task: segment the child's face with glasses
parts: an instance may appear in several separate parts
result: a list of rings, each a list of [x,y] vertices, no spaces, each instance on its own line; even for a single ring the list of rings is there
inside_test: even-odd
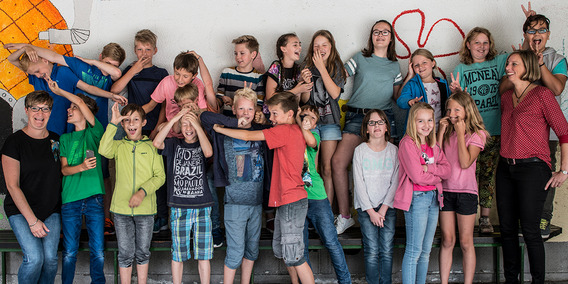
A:
[[[386,121],[382,118],[380,117],[378,113],[375,112],[371,114],[370,119],[367,123],[367,132],[369,135],[369,140],[377,139],[381,139],[385,140],[385,133],[387,132],[387,128]]]
[[[536,21],[531,23],[531,25],[524,34],[524,38],[529,44],[532,49],[538,52],[544,51],[545,47],[550,35],[550,31],[549,31],[545,22],[541,21],[537,22]]]
[[[372,31],[372,37],[374,45],[375,48],[382,47],[388,47],[389,44],[391,39],[391,35],[392,31],[391,32],[390,27],[387,23],[381,22],[374,25]]]

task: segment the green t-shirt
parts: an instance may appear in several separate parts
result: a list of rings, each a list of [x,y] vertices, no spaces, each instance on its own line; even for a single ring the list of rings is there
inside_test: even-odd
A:
[[[102,124],[96,118],[94,127],[88,124],[85,130],[68,133],[61,135],[60,140],[60,156],[66,158],[69,166],[75,166],[83,163],[86,156],[86,150],[93,150],[97,159],[97,164],[96,168],[81,172],[68,176],[64,176],[62,182],[62,204],[67,203],[87,198],[94,195],[105,193],[104,186],[101,163],[101,157],[98,152],[99,144],[104,131]]]
[[[308,194],[308,199],[315,200],[319,200],[326,199],[327,197],[323,181],[316,168],[315,161],[319,147],[320,143],[320,138],[319,134],[314,131],[311,131],[315,138],[317,146],[314,148],[306,147],[306,151],[308,159],[308,165],[312,183],[312,186],[308,187],[306,186],[305,188]]]

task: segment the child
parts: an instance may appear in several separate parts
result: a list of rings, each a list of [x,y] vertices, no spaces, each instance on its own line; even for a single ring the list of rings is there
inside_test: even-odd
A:
[[[442,243],[440,251],[440,274],[442,283],[448,283],[452,262],[452,255],[455,244],[456,232],[456,217],[459,231],[460,247],[463,253],[463,263],[464,283],[472,283],[475,271],[476,257],[473,241],[473,232],[477,213],[478,199],[478,190],[475,172],[477,156],[483,149],[487,135],[481,117],[473,100],[469,94],[463,91],[457,91],[448,100],[446,104],[446,116],[440,120],[438,140],[443,149],[451,168],[451,176],[443,181],[443,190],[444,206],[441,210],[440,217],[440,225],[442,233]]]
[[[310,93],[306,93],[302,98],[302,102],[317,106],[319,114],[318,125],[321,136],[321,152],[322,176],[326,193],[331,203],[334,196],[332,175],[331,174],[331,159],[336,149],[339,140],[341,140],[341,134],[340,121],[341,113],[338,102],[343,89],[346,77],[346,73],[339,54],[335,46],[335,41],[332,34],[326,30],[320,30],[313,35],[309,50],[304,63],[310,72],[304,72],[304,74],[312,74],[303,80],[314,83],[314,87]]]
[[[308,209],[305,223],[304,224],[304,256],[309,264],[308,231],[308,222],[310,222],[314,227],[328,251],[339,283],[351,283],[351,276],[349,272],[342,247],[339,241],[335,230],[333,214],[325,189],[323,180],[318,173],[316,163],[320,138],[316,130],[318,119],[320,116],[316,107],[311,105],[306,105],[301,108],[300,118],[303,119],[300,122],[304,131],[308,130],[314,138],[311,144],[306,147],[306,153],[308,161],[311,185],[304,184],[304,186],[308,194]]]
[[[435,111],[436,122],[436,126],[438,126],[440,118],[443,117],[443,108],[447,99],[451,93],[448,83],[442,78],[435,77],[434,71],[437,67],[436,62],[431,52],[425,49],[417,49],[411,56],[409,62],[408,73],[404,81],[400,96],[397,100],[398,106],[403,109],[409,109],[415,103],[419,101],[425,102],[431,105]]]
[[[308,207],[307,195],[302,178],[302,170],[304,162],[304,153],[306,145],[302,131],[295,123],[295,119],[298,106],[296,95],[289,92],[276,93],[266,102],[270,111],[270,119],[274,127],[260,131],[251,131],[230,129],[214,126],[215,131],[227,136],[247,141],[265,141],[270,149],[274,149],[274,156],[269,205],[277,208],[276,212],[273,245],[274,253],[277,258],[283,258],[289,272],[294,280],[294,274],[298,275],[302,283],[314,283],[313,272],[303,256],[304,244],[301,237]]]
[[[193,237],[194,258],[198,261],[198,267],[201,283],[210,283],[210,260],[213,256],[213,245],[211,231],[211,206],[213,202],[207,183],[205,171],[205,159],[213,155],[212,147],[205,133],[201,127],[197,115],[190,112],[190,108],[182,108],[165,126],[157,135],[153,143],[155,147],[159,149],[160,154],[166,157],[167,165],[167,196],[170,209],[170,222],[172,238],[172,260],[171,265],[173,283],[182,284],[183,262],[191,258],[189,243],[190,238]],[[170,129],[175,124],[179,124],[184,138],[166,138]]]
[[[418,102],[411,107],[407,124],[406,135],[400,140],[398,155],[400,165],[399,172],[399,184],[395,194],[394,207],[404,211],[406,232],[406,247],[402,265],[402,280],[404,284],[416,283],[421,284],[426,282],[430,252],[438,220],[439,208],[443,207],[442,196],[442,180],[450,177],[450,167],[440,146],[436,144],[434,125],[434,110],[428,103]]]
[[[136,33],[134,41],[134,50],[138,60],[130,64],[123,72],[123,76],[112,85],[111,90],[112,93],[122,93],[127,87],[128,99],[128,103],[132,103],[141,106],[147,104],[151,99],[151,95],[162,79],[169,75],[166,69],[155,66],[152,61],[153,57],[157,52],[157,36],[151,31],[147,29],[143,29]],[[148,122],[144,125],[142,135],[153,136],[151,133],[157,125],[160,112],[159,108],[145,114]]]
[[[147,123],[144,110],[140,106],[133,104],[129,104],[120,111],[117,102],[112,106],[112,118],[100,142],[99,153],[107,158],[116,160],[116,182],[111,204],[110,210],[114,215],[114,219],[118,248],[118,260],[121,283],[131,283],[132,263],[136,258],[138,283],[146,283],[150,253],[149,249],[151,244],[154,215],[156,211],[156,200],[155,192],[165,181],[163,161],[149,138],[142,134],[143,126]],[[126,137],[121,140],[113,140],[119,122],[126,132]]]
[[[166,69],[154,66],[152,60],[157,51],[157,37],[151,30],[144,29],[137,32],[134,39],[134,50],[138,60],[130,64],[123,72],[123,76],[111,86],[111,92],[116,93],[121,93],[126,89],[128,96],[128,102],[142,106],[151,100],[151,95],[161,80],[169,75]],[[157,125],[160,112],[160,109],[156,109],[146,115],[147,122],[142,129],[142,134],[153,137],[152,132]],[[105,195],[105,234],[110,234],[114,233],[114,226],[109,214],[110,196],[112,196],[112,190],[110,193]],[[124,137],[122,128],[121,133],[120,138]],[[164,209],[166,216],[167,214],[167,208]]]
[[[392,104],[392,99],[398,92],[402,83],[402,78],[399,64],[397,60],[395,44],[395,35],[391,24],[385,20],[381,20],[374,23],[370,30],[367,45],[362,51],[356,54],[344,64],[348,76],[353,76],[353,93],[346,105],[345,124],[342,135],[342,139],[338,144],[332,159],[333,188],[335,192],[339,210],[336,227],[337,233],[340,234],[356,223],[351,216],[349,202],[349,187],[348,168],[352,160],[355,147],[363,141],[360,136],[361,122],[366,112],[372,109],[380,109],[385,112],[391,124],[391,136],[394,140],[397,136],[394,114]]]
[[[276,43],[276,52],[278,59],[272,62],[265,75],[266,79],[266,94],[265,99],[268,100],[277,92],[288,91],[294,94],[299,98],[302,93],[310,92],[313,84],[310,82],[304,82],[301,75],[300,66],[294,62],[300,60],[301,46],[299,38],[293,33],[289,33],[280,36]]]
[[[251,35],[244,35],[232,40],[234,47],[234,55],[237,66],[233,67],[224,68],[220,76],[217,91],[217,96],[220,97],[224,104],[223,113],[228,116],[233,116],[232,108],[235,91],[243,88],[245,82],[251,83],[250,88],[257,93],[258,101],[258,105],[262,107],[264,99],[263,73],[256,70],[253,66],[253,61],[257,58],[259,51],[259,44],[255,37]]]
[[[268,127],[254,122],[257,97],[254,91],[249,88],[237,90],[234,94],[233,112],[236,118],[227,117],[223,115],[205,111],[200,117],[204,127],[212,137],[214,149],[214,155],[213,178],[216,186],[225,186],[224,211],[224,221],[227,239],[227,250],[224,269],[224,283],[233,283],[236,271],[241,266],[241,283],[249,283],[255,260],[258,258],[262,216],[262,205],[264,189],[268,189],[270,184],[270,177],[268,148],[265,142],[252,141],[248,142],[232,138],[216,132],[212,129],[215,123],[226,127],[253,130],[261,130]]]
[[[7,57],[8,61],[21,70],[32,76],[28,76],[29,83],[34,86],[34,90],[46,90],[54,99],[54,104],[51,116],[47,126],[48,130],[55,132],[60,135],[71,130],[67,124],[67,110],[71,103],[65,98],[56,95],[51,92],[45,79],[50,78],[59,84],[61,89],[71,93],[76,93],[78,88],[88,93],[107,98],[113,97],[113,94],[94,86],[90,85],[79,79],[72,69],[64,65],[55,64],[43,57],[38,57],[35,49],[25,44],[8,44],[4,46],[7,49],[18,49]],[[57,55],[61,57],[56,62],[64,63],[63,56]],[[96,68],[92,68],[91,72],[100,71]],[[73,59],[79,61],[78,59]]]
[[[501,142],[501,98],[499,92],[499,85],[505,73],[505,66],[507,54],[497,54],[493,37],[487,29],[480,27],[475,27],[464,38],[460,52],[460,59],[462,63],[457,66],[452,74],[450,88],[453,93],[459,90],[466,90],[474,99],[487,130],[491,136],[487,138],[484,150],[479,156],[476,172],[479,183],[479,203],[481,208],[480,212],[479,227],[480,233],[492,233],[494,230],[489,218],[495,190],[495,180]],[[492,74],[487,77],[483,74]]]
[[[353,160],[354,194],[354,206],[358,213],[363,239],[364,249],[366,282],[371,283],[391,283],[393,249],[396,220],[396,212],[393,206],[394,197],[398,183],[399,162],[397,156],[397,147],[389,142],[390,136],[390,125],[385,113],[380,110],[370,110],[363,119],[361,126],[361,136],[364,142],[355,148]]]
[[[90,275],[93,283],[105,283],[105,278],[103,269],[104,263],[104,216],[103,203],[104,187],[102,169],[97,162],[101,158],[98,153],[99,143],[104,131],[103,126],[94,115],[99,110],[95,100],[82,94],[75,95],[60,89],[55,81],[49,80],[49,86],[52,92],[71,100],[71,106],[68,110],[68,122],[75,126],[75,132],[63,134],[60,138],[61,170],[63,174],[62,187],[62,204],[61,213],[63,238],[62,283],[73,283],[83,216],[84,216],[89,237],[90,263]]]

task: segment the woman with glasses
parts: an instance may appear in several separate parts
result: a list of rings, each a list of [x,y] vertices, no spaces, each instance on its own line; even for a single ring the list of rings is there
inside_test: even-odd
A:
[[[58,261],[57,251],[60,237],[61,169],[59,154],[59,136],[46,129],[53,104],[53,99],[46,91],[35,91],[28,94],[25,99],[25,111],[29,123],[22,129],[14,133],[7,138],[2,149],[2,166],[8,191],[4,203],[4,208],[11,227],[23,252],[23,262],[18,271],[18,283],[53,283],[57,272]]]
[[[390,23],[384,20],[380,20],[373,25],[370,31],[367,45],[364,49],[353,56],[349,61],[344,64],[348,76],[354,76],[353,92],[346,106],[347,109],[342,137],[332,158],[333,190],[326,188],[327,192],[334,192],[337,198],[339,210],[336,226],[337,233],[341,234],[355,223],[351,217],[349,205],[349,182],[347,169],[353,157],[354,150],[362,141],[360,130],[363,118],[367,112],[373,109],[380,109],[385,112],[391,124],[391,138],[397,133],[394,127],[394,114],[392,110],[392,104],[393,94],[397,94],[402,83],[402,78],[399,64],[396,57],[394,32]],[[333,201],[333,195],[328,198]]]
[[[532,283],[544,283],[545,273],[545,252],[540,230],[540,219],[549,188],[561,186],[568,177],[568,124],[551,90],[534,82],[542,78],[538,58],[532,50],[520,50],[512,53],[507,59],[506,72],[508,79],[514,87],[502,94],[502,136],[500,153],[501,157],[497,171],[497,203],[503,247],[504,271],[506,283],[517,283],[522,262],[518,238],[519,224],[526,244],[532,278]],[[558,135],[561,146],[561,166],[559,172],[552,173],[548,143],[550,127]]]

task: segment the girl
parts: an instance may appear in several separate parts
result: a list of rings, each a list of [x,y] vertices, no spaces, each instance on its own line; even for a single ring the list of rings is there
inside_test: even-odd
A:
[[[473,233],[478,203],[478,190],[475,173],[476,167],[476,160],[485,143],[485,139],[488,135],[474,101],[469,94],[463,91],[458,91],[448,99],[446,106],[446,117],[440,120],[438,140],[444,151],[452,170],[450,178],[443,181],[444,205],[440,214],[440,225],[442,233],[442,245],[440,251],[440,271],[442,283],[448,283],[452,261],[452,253],[455,245],[456,231],[456,218],[459,231],[460,245],[463,255],[463,263],[464,283],[472,283],[476,264],[476,256],[473,244]]]
[[[372,109],[380,109],[385,112],[391,124],[391,137],[397,134],[394,124],[394,115],[391,102],[393,94],[397,94],[402,83],[402,77],[400,73],[400,67],[396,59],[395,40],[392,26],[388,21],[380,20],[375,23],[370,30],[367,47],[350,59],[344,66],[349,76],[354,76],[353,93],[347,105],[347,112],[345,118],[345,124],[342,137],[332,158],[333,186],[338,201],[339,213],[336,226],[337,231],[339,235],[355,223],[350,214],[349,205],[348,173],[347,169],[352,160],[354,148],[362,142],[360,135],[361,123],[366,112]]]
[[[359,220],[363,237],[366,280],[370,284],[381,283],[391,283],[393,246],[393,241],[395,232],[396,214],[393,204],[394,196],[398,183],[398,170],[397,147],[389,142],[390,134],[390,125],[386,115],[383,111],[374,109],[367,112],[362,123],[361,132],[364,142],[357,147],[354,152],[353,163],[354,189],[354,205],[358,212]]]
[[[317,106],[319,113],[319,119],[318,123],[321,139],[320,151],[322,167],[322,176],[328,199],[332,202],[334,194],[333,189],[333,182],[331,172],[331,159],[337,147],[337,144],[341,137],[340,121],[341,113],[338,102],[340,95],[343,91],[346,75],[340,56],[335,46],[335,41],[331,33],[326,30],[320,30],[314,34],[306,57],[304,63],[309,72],[304,72],[303,75],[307,75],[303,81],[314,83],[314,87],[310,93],[303,93],[302,102]]]
[[[298,37],[293,33],[289,33],[280,36],[277,41],[276,46],[276,52],[278,59],[272,62],[266,74],[266,93],[265,100],[267,101],[273,96],[275,92],[290,91],[299,97],[302,93],[309,92],[312,86],[311,82],[303,82],[299,65],[294,63],[300,59],[301,47],[301,43]]]
[[[408,73],[403,84],[400,95],[397,101],[398,106],[403,109],[409,109],[415,103],[419,101],[425,102],[429,104],[434,108],[436,120],[436,125],[438,125],[440,119],[443,115],[442,110],[445,105],[446,100],[451,93],[447,82],[443,79],[434,76],[434,71],[437,67],[436,62],[431,52],[425,49],[417,49],[411,56],[408,68]]]
[[[541,70],[538,57],[532,50],[520,50],[512,53],[507,60],[506,70],[509,81],[513,84],[514,88],[502,94],[502,130],[503,136],[500,152],[501,158],[497,171],[497,203],[500,226],[503,243],[504,275],[507,283],[518,283],[521,261],[518,233],[520,225],[526,245],[532,279],[532,283],[544,283],[545,273],[545,251],[539,227],[542,213],[549,187],[560,187],[568,176],[568,124],[551,90],[543,86],[539,86],[533,83],[541,78]],[[560,171],[552,173],[550,154],[548,144],[550,127],[554,130],[561,144],[561,160]]]
[[[394,207],[404,211],[406,232],[406,248],[402,265],[402,276],[403,284],[420,283],[425,283],[427,274],[430,253],[438,219],[439,207],[443,205],[441,190],[442,190],[441,180],[450,177],[450,166],[444,154],[436,143],[434,124],[434,110],[429,104],[422,102],[417,102],[410,108],[406,134],[400,142],[398,156],[400,165],[399,174],[399,184],[395,194]]]
[[[465,36],[460,52],[460,59],[462,63],[457,66],[451,76],[452,82],[450,86],[452,93],[461,90],[466,90],[472,97],[476,103],[487,130],[491,136],[487,139],[484,151],[480,154],[477,165],[477,171],[479,182],[479,202],[481,208],[479,226],[481,233],[493,233],[493,228],[489,220],[489,216],[495,190],[495,178],[498,160],[501,137],[501,117],[499,88],[500,80],[505,74],[506,54],[497,55],[493,38],[491,34],[487,29],[480,27],[475,27]],[[492,74],[487,76],[484,74]]]

